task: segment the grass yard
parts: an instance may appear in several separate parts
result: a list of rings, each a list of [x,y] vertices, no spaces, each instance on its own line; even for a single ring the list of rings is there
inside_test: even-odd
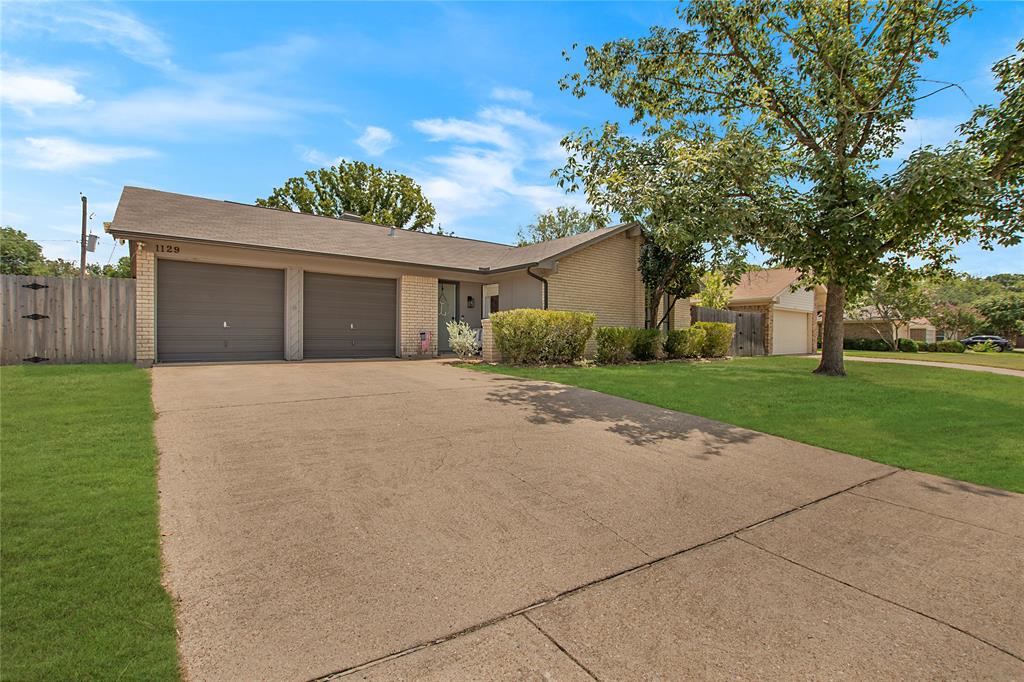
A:
[[[963,353],[932,353],[924,352],[912,353],[894,352],[852,351],[846,350],[845,355],[852,356],[922,361],[944,363],[955,363],[986,366],[1010,369],[1024,370],[1024,351],[985,353],[976,353],[968,350]]]
[[[469,365],[479,370],[569,384],[685,412],[902,467],[1024,493],[1024,458],[1021,454],[1024,407],[1024,380],[1014,377],[921,366],[848,362],[846,378],[830,378],[810,374],[817,360],[797,357],[766,357],[707,363],[669,363],[600,367],[529,368],[501,366]]]
[[[3,680],[119,679],[176,680],[179,676],[172,601],[161,585],[155,473],[156,462],[149,374],[128,365],[74,366],[16,366],[0,368],[2,463],[0,470],[0,645],[4,654],[0,674]]]

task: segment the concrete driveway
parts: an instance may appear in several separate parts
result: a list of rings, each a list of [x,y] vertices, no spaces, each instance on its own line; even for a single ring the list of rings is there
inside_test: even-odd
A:
[[[585,390],[457,369],[438,362],[369,362],[159,367],[153,370],[160,464],[160,501],[167,585],[178,602],[180,647],[189,680],[300,679],[349,675],[357,679],[575,679],[814,678],[1022,679],[1024,667],[1024,496],[894,469],[869,461]]]

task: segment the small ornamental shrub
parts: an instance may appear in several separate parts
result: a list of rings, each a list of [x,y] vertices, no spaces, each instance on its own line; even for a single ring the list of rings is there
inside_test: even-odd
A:
[[[465,322],[448,321],[446,325],[449,336],[450,347],[461,359],[465,360],[477,354],[480,348],[477,339],[477,333]]]
[[[927,352],[937,352],[937,344],[933,342],[924,344],[924,350]],[[919,349],[920,351],[920,344]]]
[[[965,350],[965,345],[955,340],[944,340],[936,343],[937,352],[956,353],[963,353]]]
[[[704,329],[706,335],[702,347],[701,356],[711,358],[726,357],[730,350],[735,330],[735,324],[719,322],[696,322],[693,327]]]
[[[970,348],[971,351],[978,353],[982,353],[997,352],[999,349],[997,345],[991,341],[984,341],[984,342],[973,344]]]
[[[637,329],[629,327],[601,327],[596,330],[597,354],[597,361],[602,364],[620,364],[626,362],[633,358],[634,342]]]
[[[872,339],[866,341],[864,350],[876,351],[881,352],[885,352],[894,350],[890,344],[883,339]]]
[[[914,353],[918,352],[918,345],[916,341],[906,338],[900,338],[898,341],[898,351],[903,352]]]
[[[860,338],[844,338],[843,345],[844,350],[863,350],[863,345],[865,340]]]
[[[706,331],[699,327],[689,327],[669,331],[664,343],[665,354],[670,358],[695,358],[700,356],[706,335]]]
[[[656,359],[661,341],[661,333],[659,329],[634,329],[632,355],[635,360],[644,361]]]
[[[591,337],[596,316],[591,313],[529,309],[517,309],[493,313],[490,317],[496,345],[504,360],[513,364],[566,364],[582,359],[588,341]]]

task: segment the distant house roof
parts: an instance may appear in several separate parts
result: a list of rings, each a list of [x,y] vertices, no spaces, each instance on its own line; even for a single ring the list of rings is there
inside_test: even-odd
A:
[[[885,322],[875,306],[866,306],[856,311],[852,316],[848,313],[844,318],[844,322],[854,323],[861,322],[872,322],[874,323]],[[923,317],[914,317],[909,323],[910,328],[934,328],[934,325],[927,319]]]
[[[400,229],[369,223],[348,215],[338,219],[128,186],[123,190],[114,218],[107,229],[115,237],[127,239],[163,238],[203,243],[336,256],[473,272],[492,272],[527,268],[564,255],[634,227],[629,223],[522,247]]]
[[[733,291],[730,303],[740,303],[750,301],[762,301],[774,298],[779,295],[788,291],[791,286],[800,279],[801,274],[798,270],[790,268],[779,268],[781,269],[762,270],[749,272],[743,275],[739,283]]]

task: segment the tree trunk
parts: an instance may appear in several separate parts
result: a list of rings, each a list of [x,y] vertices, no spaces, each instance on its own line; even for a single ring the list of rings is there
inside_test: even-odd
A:
[[[844,330],[843,326],[845,303],[845,286],[831,279],[827,285],[827,294],[823,325],[822,353],[820,363],[813,373],[831,376],[845,376],[843,350]]]

